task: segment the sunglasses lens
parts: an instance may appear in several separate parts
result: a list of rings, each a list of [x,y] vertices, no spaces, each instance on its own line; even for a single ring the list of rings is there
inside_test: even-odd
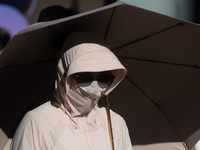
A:
[[[108,87],[112,84],[114,77],[113,75],[107,74],[102,74],[104,75],[99,75],[98,80],[99,86],[102,88],[104,88]]]
[[[95,79],[93,75],[90,73],[86,72],[84,73],[79,73],[75,75],[74,76],[75,79],[80,86],[83,87],[89,86],[93,81],[93,80],[97,80],[98,81],[98,85],[102,88],[104,88],[109,87],[112,83],[114,79],[114,76],[111,74],[106,73],[102,73],[97,76],[97,79]]]
[[[84,87],[90,85],[93,80],[93,76],[89,73],[81,73],[77,75],[77,82],[80,86]]]

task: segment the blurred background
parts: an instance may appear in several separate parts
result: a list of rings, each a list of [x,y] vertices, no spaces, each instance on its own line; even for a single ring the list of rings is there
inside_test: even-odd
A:
[[[87,11],[113,3],[118,0],[47,0],[0,0],[0,54],[13,36],[18,32],[28,26],[37,22],[40,11],[45,8],[49,6],[56,5],[61,5],[67,8],[73,8],[79,13]],[[196,23],[200,23],[200,0],[123,0],[127,3],[146,9],[153,11],[183,20],[184,20]]]

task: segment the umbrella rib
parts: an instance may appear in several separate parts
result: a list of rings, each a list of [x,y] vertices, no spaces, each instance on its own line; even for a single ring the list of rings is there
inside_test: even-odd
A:
[[[177,24],[172,26],[168,28],[162,30],[155,33],[153,33],[149,35],[145,36],[141,38],[139,38],[133,41],[120,46],[121,47],[118,47],[112,50],[112,51],[117,50],[116,53],[117,53],[126,46],[128,46],[128,45],[136,43],[146,39],[154,36],[161,33],[165,32],[174,28],[179,27],[185,25],[185,23],[179,23]]]
[[[150,96],[147,96],[149,95],[145,93],[140,87],[135,84],[137,83],[134,83],[131,79],[126,76],[125,78],[133,85],[141,92],[156,106],[163,114],[166,118],[170,124],[177,135],[185,148],[187,149],[185,150],[189,150],[185,143],[179,135],[175,128],[168,117],[164,111],[165,110],[162,110],[160,105],[154,101],[153,100]]]
[[[160,104],[158,104],[154,101],[151,99],[152,98],[148,96],[140,87],[136,85],[136,83],[131,80],[128,76],[125,76],[126,79],[138,89],[139,89],[139,91],[143,93],[146,97],[152,101],[155,105],[157,107],[163,112],[159,105]]]
[[[183,64],[170,62],[161,61],[157,60],[146,59],[138,58],[128,57],[120,56],[116,56],[119,58],[123,60],[127,59],[131,59],[141,61],[146,61],[154,63],[160,63],[174,65],[182,66],[186,67],[190,67],[198,69],[200,69],[200,67],[198,65],[194,65],[190,64],[192,65],[187,64]]]
[[[61,34],[62,34],[64,33],[50,26],[47,27]]]
[[[49,94],[53,92],[54,92],[54,88],[50,89],[47,93],[46,91],[46,94],[45,94],[36,101],[28,106],[26,112],[32,109],[37,107],[37,106],[41,105],[40,102],[41,100]],[[47,101],[43,101],[43,103],[45,102]]]
[[[13,65],[9,66],[5,66],[5,67],[0,69],[0,71],[4,69],[8,69],[7,68],[9,69],[11,67],[21,67],[31,65],[33,65],[45,63],[56,62],[57,64],[58,59],[55,58],[55,59],[44,61],[36,62],[30,63],[30,62],[26,64],[24,63],[18,65],[12,66]]]
[[[38,104],[40,100],[46,96],[54,90],[55,89],[52,89],[50,90],[42,97],[37,101],[27,107],[26,111],[24,111],[24,114],[34,108],[37,108],[35,107],[39,105],[36,104]],[[13,137],[14,134],[20,122],[18,122],[17,125],[16,124],[13,130],[9,136],[12,137]],[[20,120],[21,120],[23,116],[22,116]]]
[[[114,7],[112,12],[111,17],[110,19],[107,27],[106,30],[104,37],[105,41],[106,40],[110,29],[111,23],[113,19],[114,14],[116,9],[116,7]]]

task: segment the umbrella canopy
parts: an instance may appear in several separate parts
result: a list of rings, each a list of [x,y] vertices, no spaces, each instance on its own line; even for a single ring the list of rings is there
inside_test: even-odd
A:
[[[117,56],[128,71],[126,78],[109,96],[111,108],[125,118],[128,126],[132,143],[135,149],[173,149],[191,149],[200,138],[200,95],[198,91],[200,88],[199,70],[200,62],[199,58],[200,54],[200,27],[194,24],[149,11],[122,2],[119,2],[97,9],[70,17],[48,22],[34,24],[16,34],[0,56],[0,102],[1,110],[0,127],[6,137],[11,137],[24,113],[46,101],[51,99],[54,89],[54,82],[56,71],[57,62],[61,53],[57,51],[53,41],[59,37],[75,31],[86,31],[94,33],[104,37],[111,49]]]

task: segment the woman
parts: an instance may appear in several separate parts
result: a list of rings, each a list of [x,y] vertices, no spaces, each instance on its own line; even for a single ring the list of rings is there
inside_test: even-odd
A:
[[[66,39],[62,47],[62,56],[58,63],[57,77],[54,98],[50,101],[27,113],[21,122],[16,132],[12,142],[11,149],[16,150],[41,150],[45,149],[50,150],[50,149],[57,150],[67,149],[74,150],[111,150],[111,145],[106,112],[105,108],[99,108],[97,104],[99,99],[103,96],[109,94],[125,76],[126,70],[113,53],[109,49],[104,46],[95,43],[101,43],[99,39],[98,42],[93,42],[95,38],[93,36],[86,33],[73,33]],[[131,150],[132,148],[127,127],[125,121],[119,115],[112,111],[111,112],[112,126],[115,150]],[[92,43],[88,42],[83,42],[86,38],[87,35]]]

